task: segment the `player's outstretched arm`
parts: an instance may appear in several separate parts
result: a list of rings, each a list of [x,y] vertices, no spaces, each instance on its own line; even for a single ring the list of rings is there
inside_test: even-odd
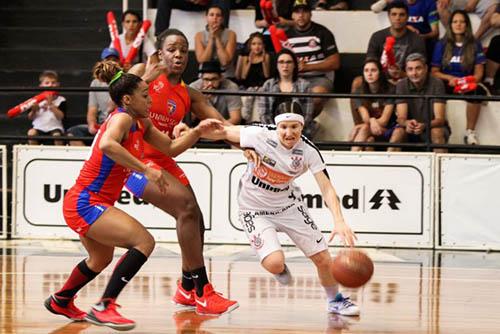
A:
[[[336,191],[332,185],[330,180],[323,171],[321,171],[314,174],[317,183],[321,191],[323,198],[325,202],[332,214],[334,218],[334,228],[331,233],[329,241],[332,241],[335,236],[338,235],[344,243],[349,246],[354,246],[354,241],[357,239],[356,236],[345,222],[342,214],[341,209],[340,203]]]
[[[222,131],[222,124],[219,120],[213,119],[204,119],[194,128],[187,130],[185,134],[173,140],[153,126],[149,125],[144,135],[145,140],[163,153],[171,157],[175,157],[191,147],[198,141],[200,137],[211,139],[210,135],[213,133]],[[150,121],[146,121],[150,123]]]

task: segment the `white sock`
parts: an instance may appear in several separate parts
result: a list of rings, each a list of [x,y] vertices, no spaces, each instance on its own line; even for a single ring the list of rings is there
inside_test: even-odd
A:
[[[335,300],[335,298],[339,291],[338,286],[338,284],[336,284],[336,285],[328,287],[323,287],[326,293],[327,297],[327,298],[329,302]]]
[[[488,84],[493,85],[494,83],[494,78],[488,77],[484,79],[484,82]]]

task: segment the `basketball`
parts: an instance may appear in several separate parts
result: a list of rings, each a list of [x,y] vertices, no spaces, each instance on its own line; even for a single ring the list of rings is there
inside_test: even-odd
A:
[[[363,251],[353,249],[351,250],[342,250],[333,261],[332,268],[332,273],[337,282],[346,287],[353,288],[361,287],[369,281],[374,271],[374,266],[372,260]]]

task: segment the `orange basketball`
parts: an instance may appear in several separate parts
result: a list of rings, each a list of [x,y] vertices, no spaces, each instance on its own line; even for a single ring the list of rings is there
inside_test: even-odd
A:
[[[370,280],[374,270],[374,266],[372,261],[364,252],[354,249],[349,250],[342,250],[333,261],[332,268],[332,273],[337,282],[346,287],[355,288],[362,286]]]

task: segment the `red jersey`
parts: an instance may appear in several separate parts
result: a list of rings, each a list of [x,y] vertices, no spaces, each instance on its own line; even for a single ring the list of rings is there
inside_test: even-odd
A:
[[[188,89],[184,82],[174,85],[169,82],[165,74],[161,74],[159,77],[149,84],[149,92],[152,102],[149,115],[152,122],[155,127],[164,133],[168,134],[172,139],[172,132],[174,127],[181,122],[184,117],[190,110],[191,106],[191,102]],[[165,155],[145,142],[145,158],[165,159]]]
[[[85,162],[76,181],[75,186],[83,188],[97,195],[101,198],[114,203],[119,197],[124,184],[130,172],[130,170],[118,164],[102,152],[99,148],[99,144],[103,134],[106,130],[109,119],[119,112],[124,112],[123,108],[118,108],[108,116],[108,120],[101,126],[91,148],[91,155]],[[134,156],[139,159],[143,159],[144,143],[143,139],[144,131],[144,127],[139,120],[130,129],[127,139],[122,141],[121,145]]]

